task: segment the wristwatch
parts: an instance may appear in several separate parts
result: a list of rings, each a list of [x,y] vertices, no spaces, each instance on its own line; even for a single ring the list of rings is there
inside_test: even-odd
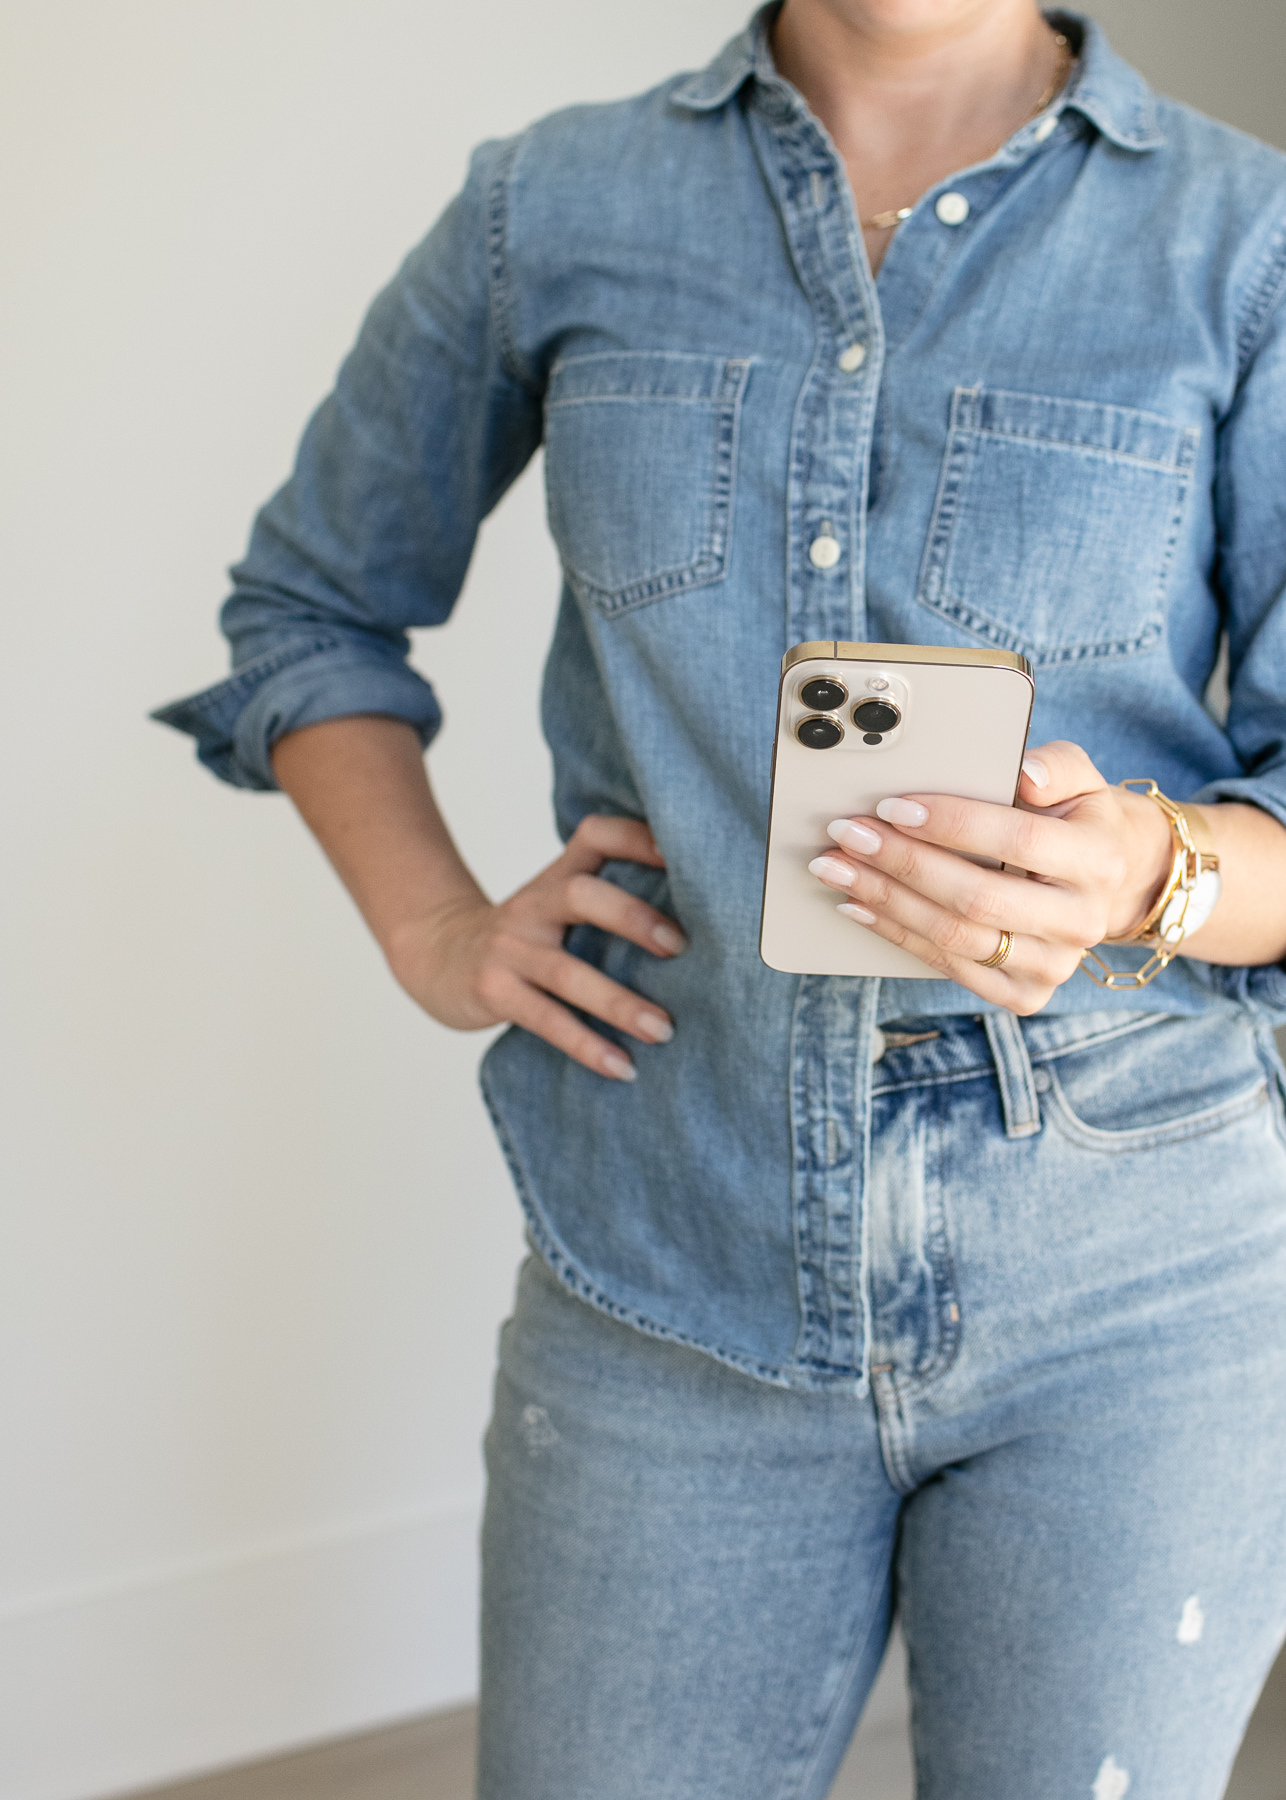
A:
[[[1119,784],[1126,789],[1138,789],[1155,802],[1166,816],[1172,832],[1173,853],[1170,869],[1158,895],[1140,924],[1125,934],[1104,940],[1112,944],[1143,944],[1154,952],[1140,970],[1126,973],[1115,971],[1090,948],[1081,965],[1096,984],[1112,989],[1145,986],[1170,963],[1185,938],[1199,930],[1209,918],[1221,895],[1219,859],[1207,820],[1198,806],[1171,801],[1150,778],[1132,778]]]

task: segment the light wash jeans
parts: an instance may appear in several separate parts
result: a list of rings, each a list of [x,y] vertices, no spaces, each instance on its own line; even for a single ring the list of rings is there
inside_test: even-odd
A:
[[[591,1310],[532,1257],[504,1332],[488,1454],[491,1481],[485,1532],[481,1800],[822,1800],[835,1773],[881,1659],[895,1605],[909,1645],[919,1797],[932,1800],[1215,1800],[1286,1624],[1286,1202],[1280,1071],[1268,1034],[1243,1010],[1189,1018],[1114,1013],[1016,1021],[1006,1015],[899,1022],[937,1037],[888,1051],[876,1067],[870,1258],[874,1385],[868,1396],[783,1391]]]

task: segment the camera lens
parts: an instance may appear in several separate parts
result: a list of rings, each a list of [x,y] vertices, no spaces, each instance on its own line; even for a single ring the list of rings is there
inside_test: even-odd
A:
[[[882,734],[891,731],[900,723],[901,715],[899,709],[889,701],[879,700],[868,700],[855,707],[853,714],[853,723],[865,734]]]
[[[812,717],[802,721],[797,728],[796,735],[801,744],[809,748],[826,749],[833,747],[843,739],[843,728],[834,718]]]
[[[800,696],[805,705],[819,711],[825,711],[840,707],[847,697],[847,691],[842,683],[831,678],[819,677],[810,680],[801,687]]]

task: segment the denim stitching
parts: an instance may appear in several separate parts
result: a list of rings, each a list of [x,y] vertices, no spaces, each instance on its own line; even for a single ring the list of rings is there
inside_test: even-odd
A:
[[[482,1096],[515,1185],[533,1243],[546,1265],[567,1290],[604,1315],[627,1325],[656,1340],[675,1344],[708,1355],[738,1373],[780,1388],[795,1388],[805,1391],[842,1391],[860,1398],[867,1390],[866,1380],[857,1370],[810,1357],[779,1367],[663,1324],[609,1297],[592,1280],[558,1238],[535,1200],[535,1190],[484,1080],[481,1085]]]
[[[955,1274],[946,1204],[947,1185],[943,1172],[946,1164],[944,1109],[938,1108],[930,1130],[935,1154],[937,1199],[935,1204],[928,1201],[928,1165],[926,1157],[926,1200],[924,1244],[934,1282],[932,1305],[938,1336],[933,1352],[926,1360],[907,1371],[894,1370],[894,1376],[903,1378],[907,1395],[919,1396],[944,1375],[956,1361],[962,1341],[961,1311]]]
[[[509,319],[512,287],[508,269],[509,187],[516,159],[528,140],[526,133],[505,146],[497,165],[488,199],[487,222],[487,259],[490,314],[500,360],[507,374],[534,395],[540,395],[540,386],[525,368]]]
[[[1109,1154],[1120,1154],[1163,1147],[1209,1134],[1252,1114],[1268,1100],[1268,1081],[1262,1076],[1252,1088],[1214,1106],[1184,1115],[1155,1127],[1128,1128],[1124,1130],[1105,1130],[1087,1125],[1074,1111],[1058,1080],[1056,1072],[1050,1071],[1051,1118],[1064,1136],[1085,1148]]]
[[[644,575],[615,589],[606,589],[564,557],[564,569],[574,590],[608,618],[673,593],[710,585],[725,576],[735,493],[735,472],[741,409],[754,358],[707,358],[711,365],[723,363],[717,391],[709,398],[658,393],[585,395],[550,402],[547,415],[582,405],[612,403],[706,406],[713,413],[714,445],[709,511],[705,527],[706,547],[686,563]],[[696,361],[697,357],[685,354],[685,360]]]
[[[984,421],[984,400],[997,394],[1003,400],[1067,406],[1086,404],[1042,396],[1027,396],[977,388],[955,390],[950,407],[947,444],[918,587],[918,601],[974,635],[1000,647],[1022,650],[1034,665],[1049,667],[1148,652],[1160,641],[1164,631],[1164,598],[1182,526],[1200,439],[1198,428],[1174,426],[1178,441],[1173,462],[1162,462],[1075,439],[1040,437],[1010,428],[1002,431]],[[985,441],[1020,442],[1031,452],[1069,452],[1088,460],[1141,469],[1176,478],[1175,495],[1160,548],[1151,614],[1135,636],[1056,646],[1039,646],[1029,641],[1018,628],[948,596],[946,581],[952,543],[964,513],[963,501],[972,465]],[[1094,410],[1166,424],[1160,415],[1103,405]]]
[[[1236,342],[1238,385],[1245,374],[1277,302],[1286,286],[1286,219],[1278,223],[1268,250],[1265,255],[1263,273],[1248,294],[1246,316],[1239,329]]]
[[[992,1063],[939,1073],[935,1072],[872,1088],[872,1098],[922,1087],[926,1088],[991,1077],[995,1072]]]
[[[1046,1049],[1029,1051],[1034,1064],[1050,1062],[1085,1049],[1111,1042],[1137,1031],[1154,1027],[1185,1015],[1162,1013],[1126,1018],[1121,1024],[1109,1027],[1061,1045],[1053,1045]]]
[[[971,400],[966,427],[990,435],[1040,442],[1053,447],[1097,451],[1165,469],[1180,468],[1191,460],[1184,440],[1195,430],[1164,415],[1111,402],[1086,401],[1075,398],[976,386],[967,390],[956,390]],[[1027,429],[1015,415],[1050,413],[1057,410],[1080,420],[1117,418],[1124,427],[1145,425],[1161,429],[1153,435],[1168,437],[1176,446],[1171,457],[1150,457],[1118,448],[1089,435],[1074,435],[1065,430],[1056,435],[1033,426]],[[986,413],[990,412],[998,422],[987,422]]]
[[[1098,461],[1111,465],[1122,464],[1164,474],[1180,474],[1187,465],[1185,461],[1162,461],[1139,456],[1131,452],[1111,449],[1098,445],[1072,440],[1057,440],[1026,432],[998,430],[992,427],[978,429],[978,435],[992,441],[1020,444],[1033,451],[1050,454],[1072,454],[1083,460]],[[1191,434],[1196,435],[1195,428],[1190,428]]]

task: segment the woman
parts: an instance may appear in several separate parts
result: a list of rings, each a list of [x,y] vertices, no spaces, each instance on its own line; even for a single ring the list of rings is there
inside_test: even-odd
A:
[[[238,672],[165,713],[228,780],[290,792],[348,885],[404,987],[436,1018],[465,1029],[512,1022],[486,1058],[484,1081],[535,1244],[503,1340],[489,1455],[480,1792],[489,1800],[823,1796],[877,1669],[896,1602],[909,1644],[921,1796],[1215,1797],[1286,1622],[1283,1092],[1268,1025],[1286,1011],[1286,618],[1282,402],[1286,395],[1286,168],[1281,157],[1152,94],[1088,22],[1016,0],[790,0],[764,9],[706,70],[624,104],[571,110],[477,153],[466,188],[376,304],[287,486],[263,511],[224,616]],[[891,794],[873,818],[837,822],[813,870],[862,925],[914,951],[941,979],[875,982],[775,974],[755,954],[777,665],[791,643],[824,638],[1014,647],[1036,665],[1036,715],[1018,810]],[[464,868],[430,796],[421,755],[439,714],[404,658],[406,627],[442,621],[457,595],[479,522],[541,443],[566,584],[543,694],[565,853],[517,894],[493,905]],[[1171,961],[1128,943],[1099,957],[1143,984],[1104,989],[1078,972],[1084,951],[1191,905]],[[1222,631],[1230,642],[1231,708],[1222,726],[1201,703]],[[1149,776],[1219,858],[1218,894],[1167,802],[1112,782]],[[959,848],[1031,871],[979,868]]]

